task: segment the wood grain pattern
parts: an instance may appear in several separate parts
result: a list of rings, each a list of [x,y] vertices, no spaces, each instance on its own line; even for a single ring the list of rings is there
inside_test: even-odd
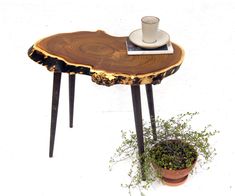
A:
[[[114,37],[106,34],[105,32],[101,31],[92,32],[82,31],[83,32],[78,32],[58,34],[45,38],[37,42],[29,49],[28,54],[31,59],[47,67],[48,70],[55,72],[66,72],[72,74],[78,73],[83,74],[90,75],[93,81],[99,84],[109,86],[115,84],[127,84],[131,85],[144,84],[159,84],[163,78],[176,72],[179,68],[183,60],[184,53],[182,48],[173,43],[174,50],[174,54],[158,55],[142,55],[128,56],[127,54],[125,42],[128,37]]]

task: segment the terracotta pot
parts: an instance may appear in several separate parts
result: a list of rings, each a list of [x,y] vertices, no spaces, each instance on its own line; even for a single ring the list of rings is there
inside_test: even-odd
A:
[[[174,170],[165,169],[159,166],[154,163],[152,164],[155,169],[157,170],[161,177],[163,182],[164,183],[171,186],[177,186],[183,184],[187,179],[190,172],[191,172],[195,165],[197,160],[197,157],[196,159],[192,165],[191,167],[182,169]],[[174,142],[181,142],[183,141],[177,140],[169,140],[167,141]]]
[[[192,166],[193,167],[182,169],[176,170],[172,170],[161,168],[155,164],[153,162],[153,167],[159,172],[162,178],[163,183],[170,186],[177,186],[183,184],[187,179],[189,174],[195,165],[196,161],[195,162]]]

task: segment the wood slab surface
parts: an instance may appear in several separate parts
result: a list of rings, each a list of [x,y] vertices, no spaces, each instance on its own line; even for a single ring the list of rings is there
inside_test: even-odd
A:
[[[179,68],[183,60],[184,52],[182,48],[173,42],[174,54],[148,55],[127,55],[126,42],[127,37],[115,37],[107,34],[103,31],[99,31],[93,32],[83,31],[77,32],[56,34],[38,41],[27,51],[30,58],[40,64],[46,66],[49,71],[58,72],[65,72],[70,74],[74,74],[78,73],[92,76],[92,81],[98,84],[109,86],[116,84],[126,84],[130,85],[147,84],[156,84],[160,83],[162,79],[176,72]]]

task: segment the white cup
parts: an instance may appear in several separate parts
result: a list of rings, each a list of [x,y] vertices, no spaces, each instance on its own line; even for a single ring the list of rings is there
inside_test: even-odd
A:
[[[157,41],[157,33],[160,19],[154,16],[145,16],[141,18],[142,26],[142,38],[143,42],[148,43],[153,43]]]

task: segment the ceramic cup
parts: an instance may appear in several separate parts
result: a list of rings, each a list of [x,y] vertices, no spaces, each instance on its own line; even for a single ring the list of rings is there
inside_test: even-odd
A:
[[[143,42],[148,43],[153,43],[157,41],[157,33],[160,19],[154,16],[145,16],[141,18],[142,26],[142,38]]]

